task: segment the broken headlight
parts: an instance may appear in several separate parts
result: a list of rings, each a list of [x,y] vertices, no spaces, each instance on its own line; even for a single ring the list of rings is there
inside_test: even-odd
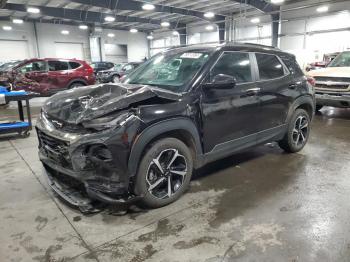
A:
[[[134,117],[134,115],[130,113],[124,113],[120,115],[113,115],[101,117],[90,121],[86,122],[83,123],[84,128],[91,129],[93,129],[97,131],[100,131],[113,128],[122,126],[128,121],[132,118]]]

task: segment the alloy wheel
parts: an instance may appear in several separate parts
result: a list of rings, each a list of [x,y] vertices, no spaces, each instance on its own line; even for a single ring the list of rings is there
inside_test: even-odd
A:
[[[301,146],[305,144],[306,142],[309,129],[309,123],[308,119],[304,116],[299,116],[296,120],[292,134],[292,138],[293,142],[296,146]]]
[[[148,168],[146,177],[147,187],[150,194],[157,198],[162,199],[170,198],[173,195],[182,187],[186,177],[187,173],[187,163],[185,157],[179,153],[178,149],[166,149],[159,153],[159,155],[151,161]]]

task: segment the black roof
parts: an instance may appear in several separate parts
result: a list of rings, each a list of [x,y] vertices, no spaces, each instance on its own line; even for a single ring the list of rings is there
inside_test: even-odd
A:
[[[216,51],[214,50],[235,51],[258,52],[261,52],[275,54],[287,54],[278,48],[271,46],[256,44],[248,43],[226,42],[225,43],[219,44],[199,44],[183,46],[176,47],[168,49],[168,50],[179,51],[204,51],[209,50]]]

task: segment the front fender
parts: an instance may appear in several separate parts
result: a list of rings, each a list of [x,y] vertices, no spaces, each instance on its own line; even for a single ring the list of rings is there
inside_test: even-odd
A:
[[[133,145],[131,151],[128,163],[128,167],[130,176],[136,175],[137,169],[142,157],[142,154],[146,146],[155,138],[165,133],[172,131],[184,131],[191,135],[194,142],[197,156],[201,156],[203,151],[202,150],[199,133],[196,126],[193,121],[187,118],[182,117],[180,118],[170,119],[159,122],[148,127],[138,136]]]

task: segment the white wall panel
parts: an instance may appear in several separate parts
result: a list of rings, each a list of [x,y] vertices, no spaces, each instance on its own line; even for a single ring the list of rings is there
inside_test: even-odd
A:
[[[55,49],[55,57],[58,58],[73,59],[85,60],[84,52],[83,47],[83,43],[70,43],[60,42],[56,42],[54,43]]]
[[[16,41],[10,40],[0,40],[0,61],[1,61],[21,60],[30,58],[28,43],[28,41],[14,40]]]

